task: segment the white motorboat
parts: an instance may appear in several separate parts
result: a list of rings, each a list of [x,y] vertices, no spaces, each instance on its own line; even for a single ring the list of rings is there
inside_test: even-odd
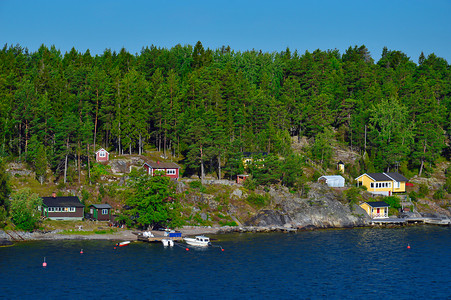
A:
[[[185,237],[184,239],[185,241],[188,245],[205,247],[207,246],[211,246],[211,243],[209,238],[205,236],[196,236],[193,238],[189,238]]]
[[[171,247],[174,246],[174,241],[170,239],[164,239],[160,240],[162,241],[164,247],[171,246]]]

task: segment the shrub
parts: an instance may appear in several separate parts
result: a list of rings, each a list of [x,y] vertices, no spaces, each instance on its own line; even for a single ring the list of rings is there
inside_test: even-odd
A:
[[[253,193],[249,194],[246,200],[249,203],[253,205],[255,205],[259,207],[265,206],[268,202],[269,204],[269,196],[265,195],[261,195],[256,193]]]
[[[384,200],[387,204],[389,204],[391,208],[397,209],[401,208],[400,202],[400,198],[396,196],[387,196],[389,197],[385,197]]]
[[[419,189],[419,197],[422,198],[426,196],[429,192],[428,186],[425,184],[420,184]]]
[[[38,207],[42,206],[42,199],[38,195],[33,193],[28,189],[18,191],[11,196],[11,200],[10,213],[13,223],[20,229],[28,231],[35,229],[40,219],[40,212],[38,211]]]
[[[433,199],[437,200],[444,199],[446,195],[446,193],[443,187],[440,188],[436,191],[435,192],[433,195]]]
[[[357,204],[359,200],[360,193],[360,189],[357,187],[351,187],[351,188],[345,191],[344,190],[344,195],[347,201],[351,204]]]
[[[416,202],[418,200],[418,196],[420,196],[414,191],[412,191],[408,194],[411,200],[411,201]]]

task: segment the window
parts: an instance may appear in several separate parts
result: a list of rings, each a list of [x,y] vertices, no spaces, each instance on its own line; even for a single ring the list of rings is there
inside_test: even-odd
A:
[[[400,182],[394,182],[394,188],[400,188]]]
[[[107,215],[108,213],[108,209],[102,209],[102,215]]]
[[[374,188],[374,183],[372,181],[370,186],[372,187],[370,188]]]
[[[104,151],[100,151],[99,153],[99,157],[106,157],[106,152]]]
[[[53,212],[54,211],[54,207],[49,207],[48,210],[49,212]]]
[[[166,174],[169,175],[175,175],[176,174],[176,170],[174,169],[167,169]]]
[[[70,207],[69,210],[71,212],[75,212],[76,210],[76,208],[74,207]]]

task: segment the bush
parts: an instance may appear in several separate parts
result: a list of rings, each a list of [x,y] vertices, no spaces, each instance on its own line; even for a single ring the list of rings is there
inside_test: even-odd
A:
[[[251,204],[260,207],[264,206],[269,203],[269,196],[265,195],[261,195],[256,193],[252,193],[247,197],[246,201]]]
[[[351,188],[345,191],[344,190],[344,195],[347,201],[351,204],[356,204],[359,202],[360,190],[358,187],[351,187]]]
[[[413,191],[408,194],[411,200],[411,201],[416,202],[418,199],[418,194],[414,191]]]
[[[425,184],[420,184],[419,189],[419,197],[422,198],[426,196],[429,192],[428,186]]]
[[[11,196],[11,200],[10,213],[13,223],[20,229],[28,231],[35,229],[40,219],[40,212],[38,211],[38,207],[42,206],[42,199],[38,195],[33,193],[29,189],[25,189],[17,192]]]
[[[433,195],[433,199],[437,200],[444,199],[446,195],[446,193],[443,187],[439,188]]]
[[[384,200],[387,204],[389,204],[391,208],[397,209],[401,208],[400,202],[400,198],[396,196],[387,196],[389,197],[385,197]]]

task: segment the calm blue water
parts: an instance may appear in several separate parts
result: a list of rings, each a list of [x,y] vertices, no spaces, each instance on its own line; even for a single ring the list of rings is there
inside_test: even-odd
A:
[[[56,241],[28,242],[9,247],[0,248],[0,298],[15,299],[66,299],[105,298],[114,299],[158,299],[162,298],[195,299],[369,299],[451,299],[451,228],[419,226],[399,229],[358,229],[303,232],[292,234],[232,234],[215,236],[214,244],[220,244],[224,249],[214,248],[187,251],[181,247],[166,249],[161,245],[136,242],[114,250],[112,241]],[[47,258],[48,267],[42,268],[43,257]]]

